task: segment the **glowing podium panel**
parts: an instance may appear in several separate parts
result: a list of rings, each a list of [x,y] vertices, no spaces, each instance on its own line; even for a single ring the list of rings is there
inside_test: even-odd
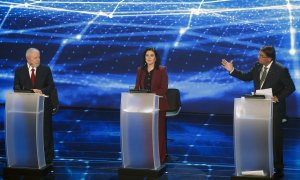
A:
[[[121,98],[121,112],[120,116],[121,130],[121,137],[122,163],[123,168],[144,169],[151,169],[156,170],[161,166],[159,155],[158,130],[159,96],[149,93],[122,93]]]
[[[235,154],[236,176],[259,176],[269,178],[271,178],[274,172],[273,165],[273,158],[272,117],[273,106],[271,99],[262,99],[240,98],[236,98],[234,101],[234,136]]]
[[[6,95],[5,116],[6,149],[8,168],[24,168],[41,169],[46,166],[45,159],[44,151],[43,128],[44,104],[44,97],[33,93],[9,93]]]

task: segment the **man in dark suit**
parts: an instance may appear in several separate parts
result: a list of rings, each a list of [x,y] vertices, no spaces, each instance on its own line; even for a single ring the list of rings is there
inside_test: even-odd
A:
[[[282,123],[282,119],[284,119],[286,114],[286,105],[285,98],[291,94],[295,91],[295,87],[293,82],[290,76],[288,69],[276,61],[276,53],[274,47],[270,46],[264,46],[259,50],[258,62],[254,66],[249,72],[245,73],[234,68],[232,62],[229,62],[222,58],[222,64],[225,69],[229,71],[231,76],[235,77],[244,81],[254,81],[254,86],[255,90],[262,89],[272,88],[273,96],[272,98],[273,102],[273,147],[274,161],[275,175],[282,177],[283,175],[283,170],[284,166],[283,161],[283,150]]]
[[[44,65],[40,65],[40,53],[38,49],[33,48],[29,48],[26,52],[26,56],[27,62],[25,65],[20,67],[16,69],[14,79],[14,90],[31,90],[35,93],[42,94],[49,96],[54,88],[54,84],[51,71],[49,67]],[[45,98],[44,107],[44,141],[45,159],[47,164],[51,164],[54,157],[53,131],[52,130],[52,108],[51,97]]]

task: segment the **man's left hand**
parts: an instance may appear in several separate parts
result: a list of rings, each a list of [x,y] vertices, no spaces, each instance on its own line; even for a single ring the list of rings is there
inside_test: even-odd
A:
[[[37,89],[31,89],[35,92],[33,93],[43,94],[41,90]]]
[[[279,102],[279,100],[277,96],[273,96],[272,99],[273,102],[275,103]]]

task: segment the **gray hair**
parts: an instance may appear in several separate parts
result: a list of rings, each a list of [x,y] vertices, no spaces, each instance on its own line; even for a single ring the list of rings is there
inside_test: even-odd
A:
[[[33,52],[35,52],[39,54],[40,54],[40,51],[38,49],[34,48],[29,48],[28,50],[27,48],[26,54],[26,58]]]

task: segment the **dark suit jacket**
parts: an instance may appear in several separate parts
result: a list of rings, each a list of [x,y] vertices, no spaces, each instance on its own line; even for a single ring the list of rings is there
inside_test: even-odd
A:
[[[167,94],[168,86],[168,78],[167,71],[166,67],[160,66],[158,69],[154,69],[152,76],[151,85],[151,92],[156,94],[157,95],[162,96],[159,101],[159,107],[161,111],[165,111],[168,110]],[[136,83],[135,88],[138,89],[144,89],[144,81],[146,74],[146,70],[145,70],[140,67],[139,67],[137,71],[136,79]]]
[[[275,61],[274,60],[269,70],[264,83],[261,89],[272,88],[273,96],[277,96],[279,100],[279,103],[275,103],[273,107],[274,109],[272,110],[277,110],[280,112],[278,112],[280,116],[284,116],[285,115],[286,107],[285,98],[291,94],[295,91],[295,87],[293,82],[290,76],[288,69],[279,63]],[[249,81],[253,80],[255,90],[260,89],[260,73],[263,66],[262,64],[256,63],[255,65],[249,72],[245,73],[236,69],[230,74],[235,77],[244,81]]]
[[[32,87],[31,78],[30,80],[29,71],[26,63],[25,65],[20,67],[16,69],[14,79],[14,90],[22,90],[39,89],[45,94],[49,96],[50,96],[51,92],[53,91],[54,85],[53,79],[51,71],[49,67],[44,65],[39,65],[36,70],[36,82],[35,87]],[[50,98],[45,98],[45,110],[49,108],[50,110],[52,105],[51,106]]]

